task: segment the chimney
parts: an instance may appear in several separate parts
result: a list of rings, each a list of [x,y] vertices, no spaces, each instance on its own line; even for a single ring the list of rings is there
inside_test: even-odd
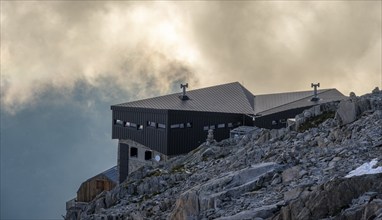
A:
[[[310,101],[315,102],[319,101],[320,99],[317,94],[317,87],[320,87],[320,83],[314,84],[315,83],[311,83],[311,87],[314,88],[314,95],[311,99]]]
[[[179,98],[184,101],[186,100],[189,100],[189,98],[186,94],[186,88],[188,88],[188,83],[184,84],[182,84],[181,83],[180,88],[183,89],[183,93],[180,97],[179,95]]]

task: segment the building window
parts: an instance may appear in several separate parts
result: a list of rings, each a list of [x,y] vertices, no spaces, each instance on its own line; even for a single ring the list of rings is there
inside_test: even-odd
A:
[[[215,129],[215,125],[211,125],[210,128],[211,129]]]
[[[124,125],[124,122],[122,120],[116,119],[115,121],[115,125],[122,126]]]
[[[192,124],[193,123],[189,122],[187,123],[186,124],[187,129],[188,128],[192,128]]]
[[[184,128],[185,127],[184,123],[180,123],[182,124],[174,124],[170,125],[170,128],[174,128],[172,129],[177,128]]]
[[[130,157],[138,157],[138,149],[135,147],[131,147],[130,150]]]
[[[130,127],[131,123],[130,122],[126,122],[125,125],[126,127]]]
[[[156,125],[156,122],[148,121],[147,124],[148,127],[154,127],[155,129]]]
[[[233,123],[228,123],[227,126],[228,127],[230,128],[233,127]]]
[[[138,130],[143,130],[143,125],[137,125]]]
[[[179,128],[181,126],[178,124],[174,124],[170,125],[170,128],[174,129],[175,128]]]
[[[145,151],[145,160],[151,160],[152,158],[152,151]]]
[[[272,125],[277,125],[277,123],[274,119],[272,122]]]
[[[209,130],[209,126],[204,126],[203,129],[204,131],[208,131]]]
[[[218,124],[218,126],[216,127],[221,128],[225,128],[225,124],[224,123],[222,124]]]
[[[160,128],[165,129],[166,127],[166,125],[164,124],[158,123],[158,128]]]
[[[137,124],[133,123],[130,123],[130,127],[137,128]]]

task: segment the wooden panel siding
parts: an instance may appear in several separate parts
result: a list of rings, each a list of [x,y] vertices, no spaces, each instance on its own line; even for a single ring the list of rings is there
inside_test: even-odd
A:
[[[112,139],[129,139],[133,140],[154,150],[167,155],[167,128],[156,128],[148,126],[146,122],[150,121],[167,125],[167,110],[144,109],[140,108],[117,107],[113,106],[112,110]],[[121,120],[125,122],[129,122],[134,123],[138,125],[143,125],[143,129],[139,130],[136,128],[121,126],[115,124],[115,120]]]
[[[94,177],[81,184],[80,188],[77,192],[77,201],[80,202],[89,202],[93,200],[98,194],[104,191],[108,191],[114,188],[117,185],[112,181],[111,181],[105,176],[101,174]],[[102,182],[102,187],[96,185]]]

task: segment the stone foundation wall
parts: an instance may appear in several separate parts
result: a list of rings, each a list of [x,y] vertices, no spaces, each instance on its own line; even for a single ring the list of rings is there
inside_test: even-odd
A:
[[[159,163],[155,160],[155,156],[160,156],[160,161],[167,161],[168,157],[165,155],[151,149],[130,139],[122,139],[118,142],[123,143],[129,145],[129,169],[128,173],[134,172],[135,171],[141,167],[145,165],[151,165],[149,164]],[[138,153],[137,157],[131,157],[130,155],[130,151],[132,147],[137,148]],[[145,152],[147,151],[151,151],[152,153],[152,159],[148,160],[145,160]]]

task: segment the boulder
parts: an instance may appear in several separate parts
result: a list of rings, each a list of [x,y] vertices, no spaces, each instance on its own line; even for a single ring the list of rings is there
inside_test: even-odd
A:
[[[196,186],[182,194],[176,202],[175,208],[171,214],[169,219],[199,219],[198,215],[205,210],[218,208],[220,202],[226,200],[229,198],[236,198],[244,193],[255,190],[262,187],[262,184],[265,178],[269,178],[270,181],[275,171],[282,167],[275,163],[262,163],[254,166],[233,172],[227,172],[219,178],[213,179],[201,185]]]
[[[357,117],[357,109],[355,103],[348,99],[349,100],[344,100],[340,102],[339,107],[335,115],[335,119],[336,119],[338,124],[340,125],[344,125],[355,121]]]
[[[268,206],[264,206],[257,208],[240,212],[234,215],[218,218],[215,220],[235,220],[254,219],[258,218],[261,219],[265,219],[273,216],[274,212],[276,212],[278,209],[276,205],[270,205]]]
[[[294,180],[299,178],[300,167],[296,166],[291,168],[290,168],[283,171],[282,175],[282,179],[283,183],[288,183]]]
[[[280,213],[276,218],[285,220],[294,219],[320,219],[332,216],[340,216],[343,207],[348,207],[352,202],[352,200],[357,198],[366,192],[370,191],[374,191],[380,194],[382,193],[382,174],[375,174],[373,175],[367,175],[350,178],[342,178],[331,181],[326,184],[322,185],[311,192],[304,194],[297,199],[292,201],[286,206],[282,207]]]
[[[199,196],[197,191],[193,189],[191,189],[182,194],[178,200],[176,201],[176,205],[174,210],[172,214],[170,215],[170,219],[177,219],[197,220],[200,210],[199,200]]]

